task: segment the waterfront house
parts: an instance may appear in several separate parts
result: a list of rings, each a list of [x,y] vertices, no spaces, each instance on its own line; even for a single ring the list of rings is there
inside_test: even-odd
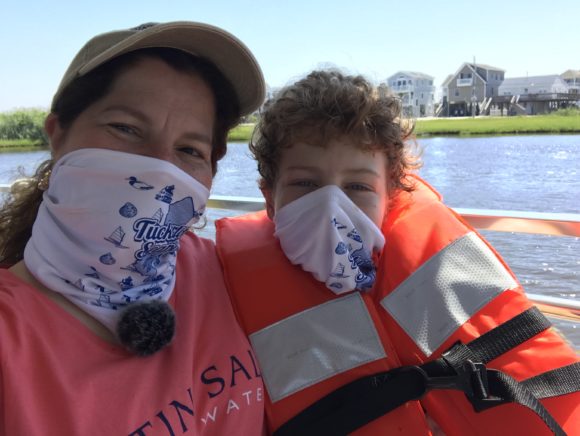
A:
[[[388,86],[392,93],[398,96],[401,99],[404,115],[415,118],[430,116],[434,116],[434,105],[435,87],[433,84],[433,77],[423,73],[408,71],[399,71],[388,78],[387,81]]]
[[[570,69],[561,74],[560,76],[568,86],[569,92],[575,94],[580,94],[580,70],[574,70]]]
[[[454,116],[478,115],[481,113],[487,113],[493,98],[498,95],[498,89],[504,78],[505,71],[503,69],[483,64],[466,62],[462,64],[458,70],[447,80],[443,83],[444,90],[442,95],[447,95],[448,101],[448,116]]]
[[[450,82],[454,76],[450,73],[441,84],[441,100],[438,106],[435,111],[435,116],[444,117],[450,117],[449,108],[449,104],[448,87]]]
[[[569,86],[560,75],[545,75],[543,76],[531,76],[511,78],[506,78],[499,88],[499,95],[495,102],[507,104],[509,114],[516,115],[530,115],[546,113],[564,106],[572,101],[569,94]]]

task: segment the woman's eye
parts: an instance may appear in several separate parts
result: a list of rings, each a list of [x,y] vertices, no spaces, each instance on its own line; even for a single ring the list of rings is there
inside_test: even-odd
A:
[[[185,146],[183,147],[178,148],[179,152],[183,153],[189,156],[196,158],[200,158],[206,160],[209,158],[201,151],[197,148],[195,147],[189,147]]]
[[[138,135],[138,133],[137,129],[125,124],[115,123],[111,123],[110,126],[114,129],[122,133],[132,135]]]

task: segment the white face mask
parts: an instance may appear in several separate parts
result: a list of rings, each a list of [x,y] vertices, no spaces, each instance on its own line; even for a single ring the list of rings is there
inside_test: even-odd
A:
[[[372,260],[372,253],[383,248],[385,240],[380,230],[368,216],[358,208],[338,186],[329,185],[312,192],[286,205],[276,212],[274,220],[276,230],[275,235],[279,240],[283,251],[292,263],[313,274],[316,279],[326,284],[328,288],[338,295],[355,289],[364,290],[372,287],[375,280],[375,267]]]
[[[122,309],[133,302],[167,301],[173,291],[175,280],[175,264],[180,238],[204,212],[209,190],[192,177],[171,163],[158,159],[104,149],[80,149],[64,155],[54,166],[48,189],[45,193],[24,254],[25,263],[35,278],[52,290],[61,294],[114,332]]]

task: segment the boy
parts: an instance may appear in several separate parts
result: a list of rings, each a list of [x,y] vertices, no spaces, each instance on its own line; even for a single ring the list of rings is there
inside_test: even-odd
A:
[[[267,103],[251,149],[258,163],[267,212],[217,222],[218,247],[233,304],[258,356],[268,394],[266,406],[270,429],[282,435],[310,431],[314,434],[342,434],[357,431],[361,434],[430,434],[424,409],[447,434],[503,433],[541,434],[577,428],[579,417],[577,387],[561,380],[579,373],[578,358],[528,301],[511,271],[479,235],[441,203],[439,195],[411,172],[419,165],[407,142],[411,133],[402,121],[397,99],[377,92],[363,77],[346,76],[336,71],[316,71],[285,89]],[[517,383],[547,372],[556,379],[549,383],[553,394],[540,393],[540,379]],[[520,405],[528,407],[545,421],[541,421]],[[541,404],[537,399],[552,396]]]

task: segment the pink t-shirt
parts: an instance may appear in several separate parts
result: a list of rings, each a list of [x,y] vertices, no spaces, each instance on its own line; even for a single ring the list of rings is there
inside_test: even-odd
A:
[[[238,325],[229,301],[213,243],[187,234],[182,240],[176,268],[177,275],[176,286],[170,302],[176,310],[177,332],[171,345],[151,357],[144,358],[132,356],[121,348],[101,340],[76,319],[51,300],[16,277],[7,270],[0,270],[0,435],[148,435],[261,435],[263,431],[263,389],[262,378],[249,344]]]

